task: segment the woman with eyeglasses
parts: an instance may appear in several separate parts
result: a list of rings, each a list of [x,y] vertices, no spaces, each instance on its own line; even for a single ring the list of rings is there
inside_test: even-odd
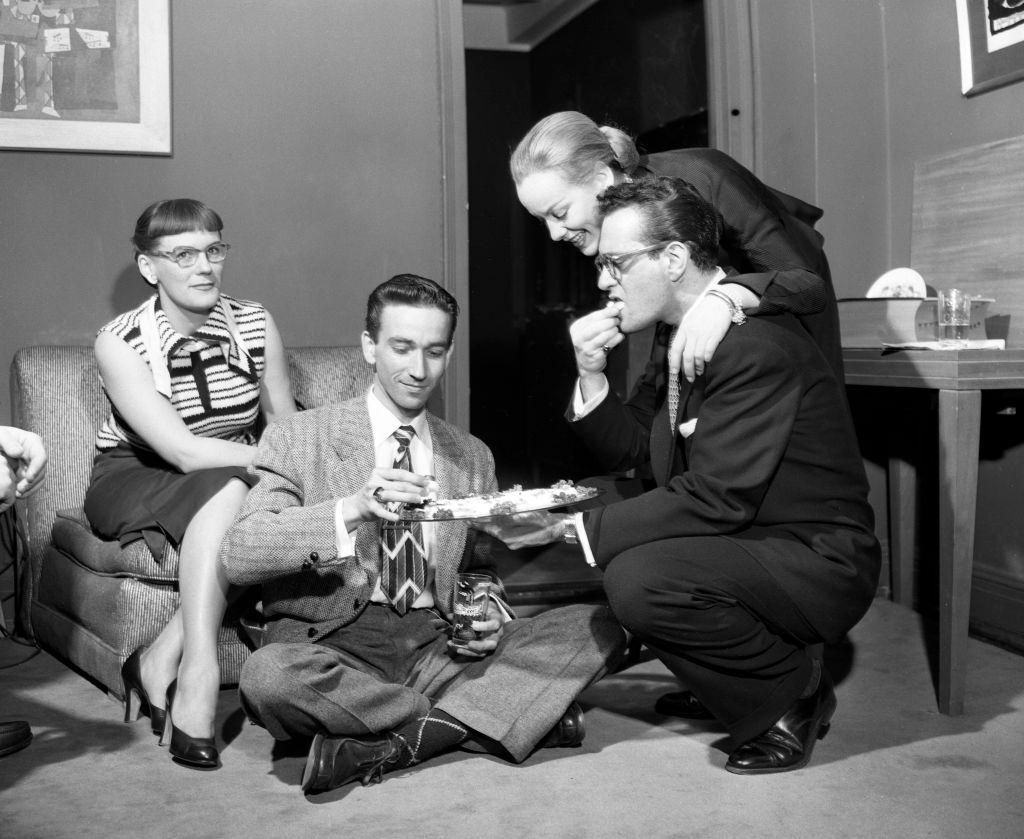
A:
[[[154,202],[139,217],[132,240],[138,270],[154,292],[145,302],[104,325],[95,339],[95,355],[112,412],[98,432],[92,477],[85,499],[85,513],[98,534],[126,545],[142,538],[159,564],[168,562],[168,544],[178,551],[180,607],[151,644],[135,651],[122,666],[127,721],[132,718],[133,699],[150,718],[152,728],[177,763],[197,769],[215,769],[221,764],[214,736],[214,717],[220,682],[216,640],[226,607],[228,586],[219,562],[220,543],[255,479],[249,472],[261,423],[294,412],[285,351],[273,319],[262,305],[221,293],[222,274],[230,246],[221,240],[223,221],[212,209],[193,199],[173,199]]]
[[[582,113],[568,111],[554,113],[536,123],[518,144],[509,161],[520,204],[546,224],[551,240],[567,242],[591,257],[597,254],[600,225],[596,196],[612,184],[656,174],[681,178],[717,209],[723,225],[719,263],[732,274],[693,311],[676,335],[669,358],[673,370],[681,368],[688,379],[700,374],[732,323],[741,323],[745,314],[760,315],[786,310],[797,316],[828,359],[839,380],[843,380],[837,308],[822,236],[812,228],[822,210],[766,186],[748,170],[723,152],[705,148],[680,149],[641,157],[632,138],[619,128],[598,125]],[[609,305],[609,326],[617,322],[618,312]],[[624,339],[619,333],[608,344],[609,350]],[[652,248],[648,258],[657,258],[660,251]]]

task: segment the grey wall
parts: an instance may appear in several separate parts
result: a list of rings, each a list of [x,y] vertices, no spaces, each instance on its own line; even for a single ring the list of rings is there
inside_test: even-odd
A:
[[[969,146],[1024,134],[1024,83],[1017,83],[972,97],[961,96],[955,4],[952,0],[759,0],[752,4],[756,35],[758,122],[762,140],[759,172],[766,181],[816,201],[826,212],[821,224],[839,296],[862,296],[872,280],[886,269],[909,264],[913,168],[917,160]]]
[[[264,302],[273,313],[288,345],[357,342],[367,293],[377,282],[399,271],[415,271],[442,280],[444,251],[438,4],[421,0],[316,0],[296,5],[236,0],[175,0],[172,6],[173,150],[171,157],[0,151],[0,359],[4,371],[18,346],[49,343],[89,344],[98,326],[143,299],[146,291],[132,263],[128,241],[137,215],[151,200],[188,195],[207,202],[225,217],[224,238],[234,246],[224,279],[227,291]],[[8,421],[7,387],[0,388],[0,422]]]
[[[755,0],[753,6],[758,83],[759,173],[769,182],[814,200],[825,209],[823,230],[838,296],[863,296],[871,281],[889,267],[910,265],[914,165],[917,161],[965,148],[1024,134],[1024,81],[968,98],[961,94],[955,2],[948,0]],[[1024,482],[1024,396],[1016,393],[1006,411],[1005,399],[986,398],[983,407],[972,623],[987,634],[1024,649]],[[866,457],[880,537],[887,535],[884,427],[902,405],[888,392],[883,403],[857,388],[851,390]],[[935,475],[927,471],[920,502],[924,507],[919,524],[924,587],[935,587]],[[917,427],[922,463],[935,462],[935,407],[925,399],[907,412],[906,420]]]

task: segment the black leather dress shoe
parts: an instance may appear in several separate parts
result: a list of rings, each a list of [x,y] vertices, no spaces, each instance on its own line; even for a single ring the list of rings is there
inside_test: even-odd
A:
[[[581,745],[585,736],[585,724],[584,713],[578,702],[573,701],[557,724],[553,727],[541,744],[541,748],[574,747]]]
[[[728,771],[738,774],[765,774],[789,771],[801,768],[808,764],[816,741],[824,737],[828,730],[837,704],[831,680],[823,668],[818,688],[811,696],[797,700],[775,724],[764,733],[742,745],[731,754],[725,767]]]
[[[662,715],[679,717],[687,719],[714,719],[713,714],[689,691],[680,691],[663,694],[655,703],[655,711]]]
[[[6,721],[0,722],[0,757],[14,753],[28,746],[33,738],[32,732],[28,722],[19,720],[17,721]]]
[[[344,736],[317,734],[313,739],[301,779],[301,788],[304,793],[315,793],[337,788],[356,780],[364,786],[381,782],[383,774],[393,768],[401,754],[401,740],[395,735],[389,734],[379,738],[360,739]]]

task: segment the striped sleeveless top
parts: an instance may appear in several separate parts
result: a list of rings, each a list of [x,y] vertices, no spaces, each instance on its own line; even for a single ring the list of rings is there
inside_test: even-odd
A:
[[[117,317],[100,329],[119,337],[146,361],[153,373],[155,386],[171,403],[190,431],[197,436],[214,437],[247,444],[256,443],[254,428],[259,414],[260,387],[265,365],[266,309],[258,303],[223,295],[205,323],[189,337],[178,333],[164,314],[156,294],[138,307]],[[130,428],[113,405],[112,412],[97,434],[96,448],[103,451],[125,444],[150,451],[150,446]],[[159,354],[156,368],[150,354]]]

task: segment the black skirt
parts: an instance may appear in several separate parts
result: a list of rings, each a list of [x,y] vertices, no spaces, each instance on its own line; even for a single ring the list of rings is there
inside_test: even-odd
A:
[[[241,466],[225,466],[182,473],[154,453],[135,450],[125,445],[97,454],[84,503],[85,514],[94,530],[103,538],[119,540],[122,547],[143,538],[157,562],[162,562],[167,542],[178,548],[189,524],[200,508],[233,478],[239,478],[251,488],[259,479]]]

